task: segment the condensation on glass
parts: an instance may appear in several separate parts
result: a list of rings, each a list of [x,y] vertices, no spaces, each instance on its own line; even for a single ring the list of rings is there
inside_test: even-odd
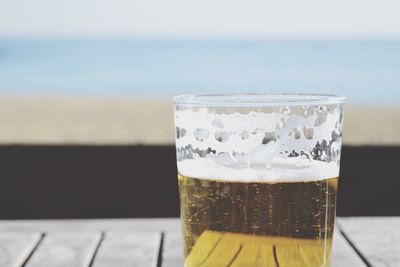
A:
[[[259,94],[255,95],[187,95],[175,97],[176,149],[182,223],[185,247],[185,266],[308,266],[329,266],[336,207],[336,196],[339,172],[343,118],[343,97],[324,95]]]

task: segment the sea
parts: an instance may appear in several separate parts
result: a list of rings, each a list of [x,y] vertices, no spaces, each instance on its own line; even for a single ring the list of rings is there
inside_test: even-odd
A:
[[[293,93],[327,93],[347,96],[348,102],[359,104],[400,105],[400,39],[242,39],[148,38],[4,38],[0,39],[0,95],[88,95],[111,96],[170,97],[174,95],[193,93],[274,93],[278,92]]]

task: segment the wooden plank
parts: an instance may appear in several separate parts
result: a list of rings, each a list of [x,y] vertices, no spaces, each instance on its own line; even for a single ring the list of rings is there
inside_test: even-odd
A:
[[[339,222],[342,229],[346,235],[354,245],[372,266],[377,267],[383,266],[385,267],[400,266],[400,217],[359,217],[357,218],[341,218]]]
[[[96,250],[97,246],[100,241],[102,236],[100,232],[76,232],[65,231],[61,232],[47,232],[41,243],[26,265],[28,267],[85,267],[89,265]]]
[[[107,232],[98,250],[92,266],[97,267],[116,267],[114,266],[123,267],[139,267],[141,266],[156,267],[161,243],[161,232]]]
[[[0,267],[12,267],[21,266],[27,259],[33,251],[36,246],[41,239],[43,235],[39,232],[0,232]]]
[[[184,266],[184,260],[183,241],[182,232],[179,230],[175,231],[169,231],[164,234],[163,248],[162,259],[162,267],[171,267]]]
[[[24,230],[39,231],[43,232],[50,231],[66,230],[75,231],[120,231],[124,230],[129,231],[139,229],[137,230],[156,231],[172,231],[180,229],[180,221],[176,218],[161,218],[143,219],[78,219],[56,220],[0,220],[0,231],[17,231]]]

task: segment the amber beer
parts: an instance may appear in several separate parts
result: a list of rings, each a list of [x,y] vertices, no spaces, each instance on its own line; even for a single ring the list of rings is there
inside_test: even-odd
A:
[[[244,182],[196,178],[178,175],[180,195],[181,214],[185,243],[185,267],[204,266],[250,266],[309,267],[329,266],[329,261],[336,206],[337,177],[308,181],[307,177],[300,182]]]

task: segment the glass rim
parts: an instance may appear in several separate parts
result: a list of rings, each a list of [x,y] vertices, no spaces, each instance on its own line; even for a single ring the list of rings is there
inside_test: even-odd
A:
[[[317,94],[295,93],[265,93],[231,94],[189,94],[179,95],[172,98],[173,103],[178,106],[189,106],[222,107],[259,107],[282,106],[305,105],[317,105],[340,104],[345,102],[346,97],[332,94]]]

